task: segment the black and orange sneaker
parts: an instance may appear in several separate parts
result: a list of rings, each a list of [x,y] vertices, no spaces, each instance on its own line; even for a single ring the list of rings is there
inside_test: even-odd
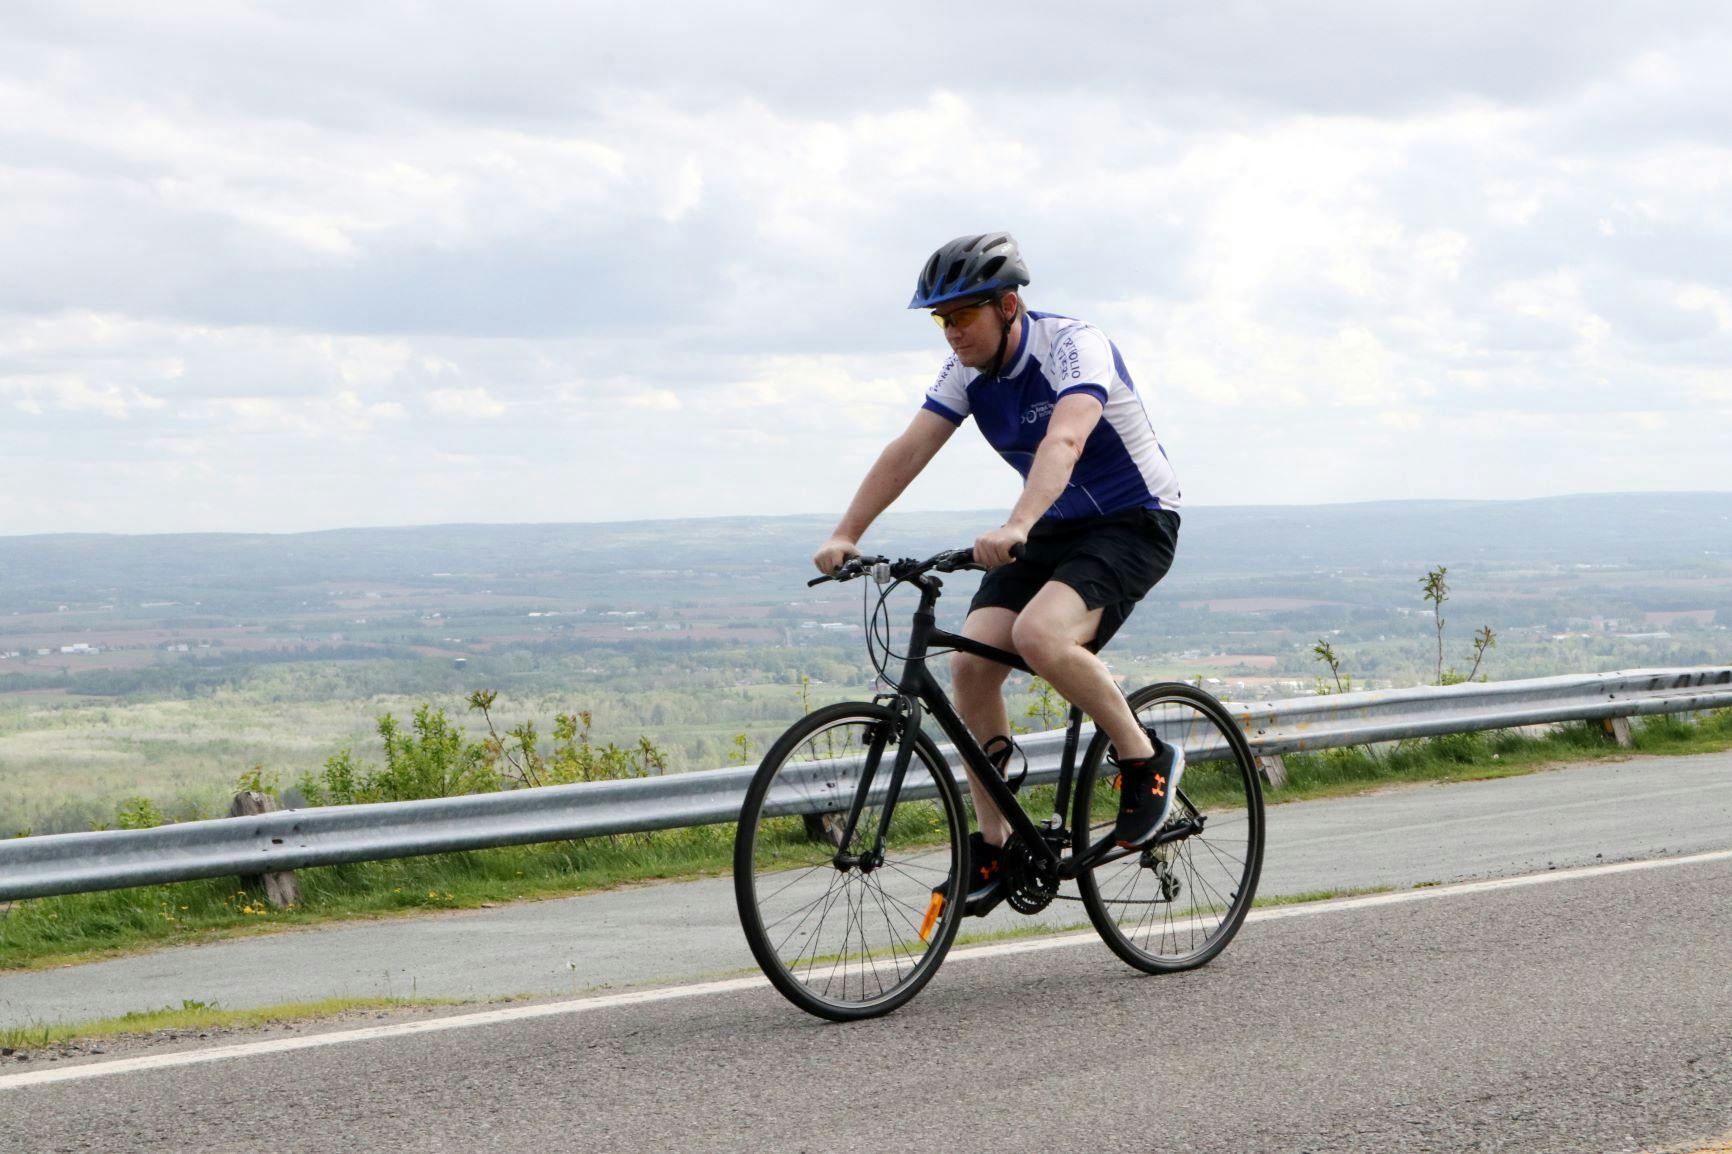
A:
[[[1156,740],[1154,755],[1145,759],[1112,759],[1119,773],[1120,803],[1112,839],[1120,848],[1136,848],[1148,841],[1162,826],[1171,812],[1172,802],[1185,766],[1184,751],[1174,745]]]
[[[986,842],[982,834],[977,831],[970,834],[969,855],[971,866],[970,884],[965,893],[964,916],[983,916],[998,905],[1008,893],[1005,876],[1006,866],[1002,848]],[[949,884],[949,877],[932,891],[935,901],[942,896]]]

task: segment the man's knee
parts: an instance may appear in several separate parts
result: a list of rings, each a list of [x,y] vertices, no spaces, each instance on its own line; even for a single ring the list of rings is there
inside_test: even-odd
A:
[[[1052,652],[1061,643],[1057,632],[1050,623],[1035,615],[1026,614],[1018,618],[1013,628],[1012,637],[1016,650],[1032,663],[1038,663]]]
[[[1073,622],[1054,620],[1040,614],[1025,614],[1018,618],[1013,629],[1013,641],[1017,650],[1033,665],[1038,666],[1082,646],[1085,641],[1077,636],[1078,630]]]

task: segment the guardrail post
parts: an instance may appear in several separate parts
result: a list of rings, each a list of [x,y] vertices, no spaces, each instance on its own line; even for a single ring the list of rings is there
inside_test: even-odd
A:
[[[1618,746],[1627,748],[1633,745],[1629,719],[1625,717],[1611,717],[1602,720],[1602,728],[1609,739],[1615,742]]]
[[[826,842],[833,846],[840,846],[846,823],[846,815],[839,813],[824,813],[820,814],[807,814],[803,817],[805,832],[809,841]]]
[[[1258,772],[1268,786],[1272,789],[1284,788],[1288,781],[1283,758],[1279,755],[1256,756],[1255,761]]]
[[[246,888],[273,906],[282,907],[297,905],[300,899],[298,880],[293,871],[280,871],[245,876],[241,879]],[[280,808],[275,798],[260,791],[243,791],[236,795],[230,808],[230,817],[251,816],[275,811]]]

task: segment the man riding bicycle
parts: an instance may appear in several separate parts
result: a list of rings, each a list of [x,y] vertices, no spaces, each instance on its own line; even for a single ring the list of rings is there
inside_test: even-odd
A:
[[[1070,317],[1027,311],[1019,290],[1030,283],[1026,265],[1009,233],[959,237],[937,250],[923,267],[910,308],[930,309],[953,352],[908,428],[881,452],[831,536],[813,556],[818,570],[832,575],[857,549],[865,530],[906,489],[969,414],[993,448],[1025,478],[1023,492],[1004,524],[977,537],[973,557],[989,570],[971,603],[962,634],[1016,653],[1068,700],[1086,712],[1113,743],[1122,793],[1113,837],[1123,847],[1149,842],[1166,820],[1184,765],[1184,753],[1139,724],[1097,654],[1173,562],[1179,524],[1177,480],[1119,352],[1100,330]],[[1002,773],[1013,749],[1002,689],[1010,667],[976,656],[956,652],[951,663],[957,711]],[[1004,897],[1002,851],[1010,826],[969,771],[980,829],[970,837],[973,873],[965,912],[983,915]]]

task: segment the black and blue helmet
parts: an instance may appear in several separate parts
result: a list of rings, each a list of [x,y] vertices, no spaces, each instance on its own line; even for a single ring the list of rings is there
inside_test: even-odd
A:
[[[1030,283],[1028,271],[1014,238],[1005,231],[959,237],[938,249],[924,266],[919,278],[916,291],[908,307],[912,309],[931,308],[949,301],[1003,292]]]

